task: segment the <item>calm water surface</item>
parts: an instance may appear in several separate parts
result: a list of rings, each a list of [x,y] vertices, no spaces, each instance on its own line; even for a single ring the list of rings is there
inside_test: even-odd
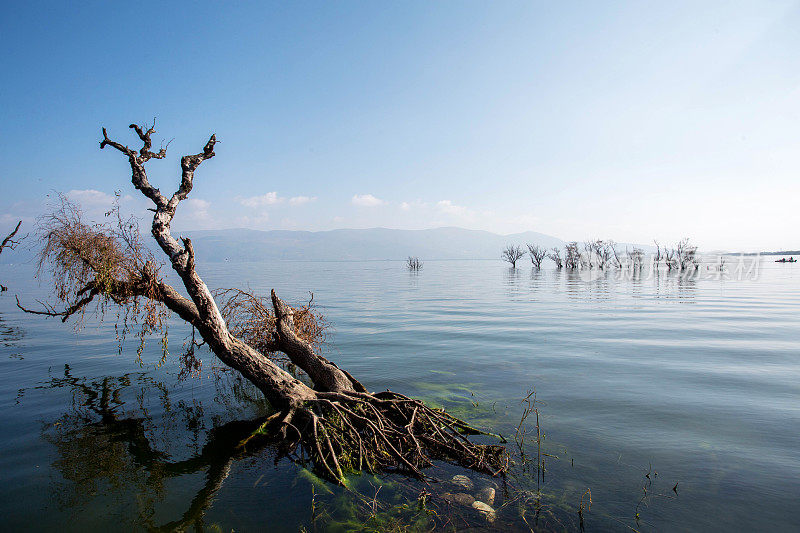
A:
[[[536,468],[519,462],[498,496],[497,530],[578,529],[580,497],[590,488],[592,505],[582,524],[587,530],[670,531],[790,530],[800,528],[796,506],[800,492],[800,267],[764,260],[754,279],[684,278],[666,273],[622,279],[612,273],[590,276],[552,270],[511,269],[492,261],[427,261],[421,274],[407,273],[399,262],[329,263],[204,264],[201,269],[210,286],[246,286],[265,293],[273,286],[285,300],[304,301],[310,289],[333,327],[327,354],[373,390],[389,388],[442,405],[481,426],[512,435],[522,413],[521,399],[535,387],[546,454],[544,478],[537,481]],[[270,410],[252,389],[226,373],[214,370],[213,358],[205,353],[203,378],[178,381],[175,360],[189,331],[177,322],[170,329],[170,360],[158,369],[159,341],[149,341],[141,368],[135,359],[136,343],[129,339],[120,356],[111,314],[102,324],[88,316],[79,334],[59,321],[21,314],[14,305],[14,292],[29,303],[47,293],[31,279],[31,267],[2,265],[0,271],[9,291],[0,295],[0,522],[4,529],[163,529],[188,528],[291,531],[319,529],[344,530],[343,521],[368,519],[342,490],[322,484],[265,444],[236,448]],[[384,507],[410,521],[420,518],[401,506],[425,487],[398,479],[360,476],[353,485],[372,499],[378,486]],[[486,524],[441,504],[437,510],[456,528]],[[442,466],[434,472],[443,478],[458,471]],[[526,448],[535,454],[535,437],[528,435]],[[427,486],[435,496],[444,484]]]

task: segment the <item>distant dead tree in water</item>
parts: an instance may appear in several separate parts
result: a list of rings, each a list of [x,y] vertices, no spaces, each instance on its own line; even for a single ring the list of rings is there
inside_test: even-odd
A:
[[[594,248],[595,254],[597,258],[599,268],[605,268],[612,259],[612,252],[607,241],[603,241],[598,239],[594,241]]]
[[[512,245],[508,244],[501,254],[501,259],[511,264],[514,269],[517,261],[525,255],[525,253],[519,245]]]
[[[622,268],[622,262],[619,256],[617,249],[617,243],[611,239],[606,242],[606,247],[608,251],[610,258],[612,266],[618,268]]]
[[[564,261],[565,267],[571,269],[575,269],[579,267],[581,262],[581,256],[577,241],[570,241],[565,246],[565,256]]]
[[[665,246],[658,251],[663,250],[663,254],[664,262],[668,270],[676,269],[680,271],[690,271],[695,270],[698,266],[700,259],[697,253],[697,247],[691,244],[689,238],[684,238],[675,245],[671,247]],[[661,254],[659,253],[655,262],[656,266]]]
[[[409,256],[406,261],[406,268],[410,271],[414,271],[414,272],[422,270],[423,265],[422,261],[418,257],[414,256]]]
[[[594,267],[593,259],[594,241],[584,241],[583,244],[584,253],[579,253],[580,261],[580,265],[590,269]]]
[[[14,250],[18,244],[19,244],[20,240],[15,240],[14,238],[18,232],[22,223],[21,219],[12,232],[6,236],[0,245],[0,253],[2,253],[4,249]],[[0,292],[3,292],[7,290],[7,287],[1,284],[0,285]]]
[[[565,243],[563,250],[558,247],[547,250],[528,243],[532,263],[538,268],[545,257],[551,259],[557,268],[580,269],[591,269],[596,268],[605,270],[611,268],[620,269],[624,268],[643,269],[646,257],[650,257],[652,268],[658,269],[662,262],[668,270],[691,271],[697,269],[700,259],[697,253],[697,247],[690,244],[689,238],[685,238],[672,247],[662,245],[654,240],[655,252],[648,256],[644,249],[635,246],[630,250],[626,245],[624,255],[619,250],[620,245],[614,240],[591,239],[582,242],[572,241]]]
[[[533,244],[527,244],[532,263],[536,267],[534,268],[540,269],[542,260],[547,256],[547,250],[543,247]]]
[[[681,271],[694,269],[699,262],[699,260],[696,254],[697,248],[696,246],[691,245],[688,238],[683,238],[676,246],[676,259],[678,263],[678,266]]]
[[[547,257],[552,260],[555,264],[557,269],[561,269],[563,266],[563,260],[561,254],[561,250],[557,247],[553,247],[548,254]]]
[[[633,247],[632,251],[628,252],[628,256],[630,260],[632,268],[636,269],[637,268],[641,268],[643,264],[644,258],[644,252],[641,248]]]
[[[23,311],[67,320],[74,315],[80,317],[94,301],[99,315],[116,308],[117,324],[124,331],[131,322],[141,327],[140,340],[153,333],[161,333],[166,358],[167,318],[172,312],[198,332],[215,357],[253,384],[276,410],[248,439],[269,438],[279,444],[285,455],[310,463],[318,474],[345,486],[345,471],[395,472],[420,479],[427,478],[422,470],[440,460],[492,475],[504,474],[510,466],[505,446],[473,442],[468,435],[490,435],[439,409],[392,391],[369,392],[355,377],[320,354],[316,344],[322,318],[309,307],[293,308],[281,300],[274,291],[264,296],[236,289],[211,289],[202,278],[191,238],[173,236],[170,226],[181,202],[192,192],[196,169],[215,155],[216,138],[213,134],[199,153],[181,157],[179,186],[168,196],[150,183],[145,164],[166,157],[166,146],[153,153],[151,137],[156,126],[129,125],[142,144],[138,151],[110,138],[103,128],[100,149],[109,147],[121,153],[130,165],[132,185],[148,199],[153,216],[150,232],[182,287],[184,294],[168,283],[154,252],[143,243],[136,220],[117,217],[115,223],[95,224],[84,222],[80,209],[63,197],[61,205],[40,220],[39,276],[50,275],[59,310],[51,303],[38,310],[27,309],[17,300],[17,304]],[[308,377],[304,382],[288,371],[279,358],[285,357]],[[197,369],[200,363],[189,350],[180,364]]]
[[[665,246],[663,250],[664,254],[664,258],[665,264],[668,270],[672,270],[672,269],[677,267],[676,256],[676,250],[673,248],[669,248]]]

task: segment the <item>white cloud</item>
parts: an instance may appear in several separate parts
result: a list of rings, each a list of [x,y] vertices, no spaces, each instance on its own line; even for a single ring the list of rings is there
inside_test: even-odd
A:
[[[183,202],[187,208],[185,209],[186,215],[195,219],[209,219],[209,214],[208,210],[210,206],[210,202],[202,199],[188,199]]]
[[[85,208],[101,207],[105,208],[111,206],[115,200],[116,196],[94,189],[86,189],[84,190],[71,190],[65,194],[69,200]],[[131,195],[125,195],[119,199],[126,201],[131,199]]]
[[[286,199],[282,197],[279,197],[277,192],[273,191],[259,196],[254,196],[240,199],[239,202],[244,206],[253,208],[282,203]]]
[[[315,201],[316,197],[301,196],[293,197],[289,199],[289,204],[295,206],[301,205]]]
[[[418,199],[411,202],[403,202],[400,204],[400,208],[405,211],[411,210],[413,208],[422,208],[427,206],[427,204]]]
[[[437,207],[441,212],[452,215],[459,215],[461,216],[470,214],[469,211],[466,207],[453,204],[451,200],[442,200],[436,203]]]
[[[269,219],[269,214],[267,211],[263,211],[251,216],[246,215],[237,217],[235,219],[235,226],[253,229],[264,229]]]
[[[373,207],[385,204],[385,201],[375,197],[371,194],[364,194],[362,195],[354,195],[351,200],[352,204],[359,206],[369,207]]]

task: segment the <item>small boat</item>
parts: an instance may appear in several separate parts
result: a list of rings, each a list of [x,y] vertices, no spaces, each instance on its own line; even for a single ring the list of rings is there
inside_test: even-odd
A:
[[[775,262],[782,263],[792,263],[797,262],[797,260],[791,257],[789,259],[783,258],[780,259],[775,261]]]

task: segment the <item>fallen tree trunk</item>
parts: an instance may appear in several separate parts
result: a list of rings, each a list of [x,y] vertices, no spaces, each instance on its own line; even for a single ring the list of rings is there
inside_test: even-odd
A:
[[[165,147],[153,153],[151,138],[156,129],[130,125],[143,143],[138,152],[109,138],[104,127],[100,148],[110,146],[129,158],[133,186],[154,203],[151,233],[178,275],[189,298],[161,280],[154,260],[140,243],[137,229],[120,218],[117,230],[102,229],[82,223],[78,207],[66,203],[46,219],[39,232],[43,243],[39,266],[52,272],[57,295],[67,307],[61,312],[50,306],[38,311],[19,306],[26,311],[69,319],[95,300],[122,306],[139,318],[142,325],[141,337],[163,326],[162,308],[168,309],[193,326],[220,361],[239,372],[263,393],[277,411],[256,433],[280,437],[288,452],[299,447],[313,459],[319,473],[342,484],[347,470],[394,470],[424,478],[422,470],[438,458],[493,475],[505,473],[509,465],[504,446],[473,443],[467,436],[485,433],[438,409],[430,408],[420,401],[389,391],[371,393],[347,372],[320,355],[295,322],[297,310],[283,302],[273,290],[269,302],[236,289],[232,297],[247,296],[234,302],[262,318],[254,331],[235,327],[235,314],[222,314],[212,293],[196,271],[194,250],[190,238],[174,238],[169,228],[180,202],[192,192],[194,173],[201,163],[215,156],[216,136],[212,135],[201,153],[181,158],[181,183],[169,199],[149,183],[144,163],[167,156]],[[309,376],[311,386],[296,378],[267,355],[280,352]],[[192,348],[187,364],[199,368]]]

